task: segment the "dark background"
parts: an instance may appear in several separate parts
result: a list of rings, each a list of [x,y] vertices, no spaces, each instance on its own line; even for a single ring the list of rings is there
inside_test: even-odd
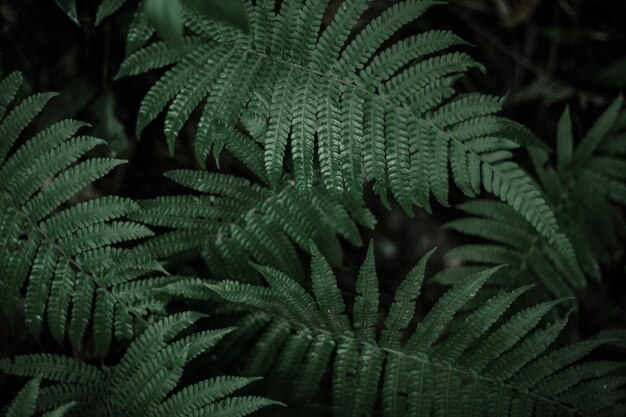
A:
[[[508,96],[505,112],[507,116],[526,125],[552,147],[555,136],[556,123],[566,104],[571,106],[576,133],[586,130],[601,110],[626,87],[626,1],[617,0],[451,0],[449,5],[437,7],[404,29],[398,36],[431,29],[450,29],[475,46],[465,49],[488,69],[485,75],[475,70],[461,81],[463,90]],[[36,122],[41,126],[65,117],[79,118],[92,124],[91,134],[105,138],[110,145],[106,151],[131,161],[111,176],[84,191],[83,197],[113,193],[141,199],[172,192],[171,184],[160,176],[164,171],[178,167],[198,167],[192,152],[193,127],[189,126],[184,130],[174,158],[169,157],[162,132],[162,123],[153,123],[146,130],[140,143],[134,136],[134,121],[140,101],[157,74],[112,81],[124,55],[125,35],[135,4],[132,0],[117,14],[95,27],[94,19],[97,1],[78,0],[80,27],[76,25],[50,0],[0,0],[0,74],[5,75],[14,70],[21,70],[28,81],[28,92],[57,91],[62,93]],[[392,291],[410,268],[434,245],[440,247],[430,273],[445,266],[441,257],[447,249],[463,241],[463,237],[441,229],[442,224],[460,215],[454,210],[436,206],[434,216],[418,211],[412,220],[400,209],[387,210],[369,194],[367,200],[378,219],[376,232],[363,231],[365,240],[376,237],[378,268],[384,290]],[[626,304],[623,248],[616,248],[613,265],[605,269],[602,285],[592,283],[582,296],[581,307],[568,329],[570,339],[592,336],[603,329],[626,325],[623,308]],[[0,358],[37,350],[59,351],[53,342],[42,340],[40,346],[22,330],[13,331],[7,323],[0,322]],[[350,277],[364,259],[365,249],[346,246],[345,266],[338,276]],[[226,172],[246,174],[235,160],[224,154],[220,166]],[[377,0],[364,22],[393,1]],[[14,389],[0,376],[0,397],[10,396]],[[433,301],[442,291],[431,285],[424,299]],[[604,357],[613,357],[615,352],[601,352]],[[460,195],[453,195],[453,202],[460,201]],[[521,151],[518,156],[524,165],[524,155]],[[0,398],[0,404],[6,403],[9,398]]]

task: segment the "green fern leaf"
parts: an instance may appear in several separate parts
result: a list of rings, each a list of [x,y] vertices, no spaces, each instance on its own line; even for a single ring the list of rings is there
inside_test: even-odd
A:
[[[100,4],[97,11],[95,24],[98,25],[106,18],[112,15],[118,10],[125,4],[126,0],[103,0]]]
[[[600,384],[605,383],[618,389],[624,382],[614,374],[618,368],[612,363],[593,376],[584,370],[598,368],[593,362],[578,362],[587,353],[603,344],[606,340],[583,342],[550,353],[549,349],[568,320],[559,319],[542,326],[548,314],[561,300],[542,303],[513,314],[507,313],[513,302],[527,291],[528,287],[497,294],[481,307],[464,312],[487,280],[497,272],[498,268],[483,271],[455,284],[418,323],[414,330],[408,325],[415,317],[415,300],[421,288],[427,255],[398,288],[380,335],[364,336],[364,311],[367,304],[370,318],[378,301],[370,298],[378,295],[370,252],[357,286],[359,293],[353,322],[346,317],[345,305],[331,271],[319,253],[313,251],[312,285],[317,307],[294,280],[288,284],[286,275],[268,268],[262,268],[270,287],[224,281],[206,285],[228,301],[245,306],[256,316],[265,315],[271,321],[261,333],[250,357],[253,362],[247,371],[268,373],[273,391],[291,393],[294,399],[309,398],[319,385],[323,367],[331,369],[333,415],[371,415],[375,408],[378,387],[382,386],[382,414],[386,416],[421,415],[515,415],[523,409],[526,416],[548,407],[565,414],[586,415],[618,409],[619,397],[601,389]],[[559,378],[563,371],[562,381],[572,381],[559,391],[551,391],[551,378]],[[580,402],[576,394],[585,392],[598,398],[598,402]],[[296,389],[278,389],[276,385],[295,379]],[[247,341],[251,328],[232,333]]]
[[[480,66],[464,53],[444,51],[463,42],[452,33],[435,31],[413,36],[388,46],[384,43],[402,27],[420,16],[437,1],[405,0],[390,7],[360,30],[351,41],[349,35],[358,17],[367,7],[367,1],[345,0],[328,27],[319,34],[320,17],[327,7],[327,2],[286,1],[277,14],[262,2],[246,7],[251,31],[247,34],[233,29],[214,32],[215,24],[190,17],[192,33],[207,40],[200,45],[188,47],[175,65],[150,89],[142,104],[137,123],[138,133],[172,101],[168,111],[175,128],[165,122],[170,150],[180,128],[203,97],[207,98],[196,139],[197,158],[204,162],[212,146],[204,145],[212,127],[222,121],[232,128],[250,112],[256,112],[254,102],[267,101],[265,113],[253,117],[269,121],[269,128],[257,138],[264,148],[265,167],[272,185],[279,183],[288,155],[292,156],[297,186],[303,190],[313,187],[314,167],[314,149],[317,144],[323,183],[333,193],[347,191],[354,196],[360,196],[365,178],[374,179],[376,193],[384,197],[389,190],[408,212],[415,203],[430,209],[429,197],[432,193],[440,204],[447,205],[451,182],[455,182],[467,196],[474,197],[484,188],[520,212],[537,230],[566,255],[570,254],[569,244],[559,231],[553,213],[533,182],[511,159],[509,149],[521,146],[546,147],[526,129],[497,115],[502,103],[501,99],[474,94],[458,96],[450,86],[465,70]],[[131,74],[145,67],[140,57],[153,53],[149,47],[128,57],[121,74]],[[180,104],[174,97],[192,98],[184,112],[177,111]],[[219,77],[198,71],[204,63]],[[149,64],[167,66],[171,61],[157,62]]]
[[[161,287],[176,282],[148,281],[143,290],[144,300],[123,292],[130,283],[162,269],[152,257],[146,257],[143,268],[128,262],[131,251],[117,247],[131,241],[150,237],[153,233],[145,226],[124,219],[139,207],[130,200],[112,197],[83,201],[75,205],[68,204],[72,199],[85,200],[79,192],[111,171],[124,161],[108,158],[88,158],[86,154],[105,141],[85,136],[75,136],[84,123],[71,120],[62,121],[42,130],[29,140],[17,141],[20,134],[54,94],[39,94],[25,99],[0,120],[1,141],[0,180],[0,277],[2,311],[12,325],[23,294],[24,317],[27,328],[34,336],[39,337],[46,322],[53,337],[61,344],[67,332],[73,347],[79,347],[92,320],[99,352],[105,354],[112,335],[125,333],[115,328],[114,309],[125,308],[133,324],[149,314],[165,314],[164,307],[169,298],[160,293],[156,296]],[[12,101],[22,80],[21,74],[14,74],[0,82],[4,109]],[[152,303],[150,309],[140,305],[148,300]],[[116,282],[108,282],[111,273],[116,276]]]
[[[20,392],[8,409],[8,416],[31,416],[40,411],[45,416],[61,416],[71,408],[72,415],[87,415],[99,417],[114,415],[124,415],[140,417],[160,416],[217,415],[212,414],[244,416],[262,408],[279,403],[264,398],[244,396],[229,397],[233,393],[259,378],[219,377],[198,382],[176,391],[183,370],[193,358],[214,346],[228,331],[212,331],[209,338],[205,332],[193,333],[180,339],[179,334],[197,321],[202,315],[187,313],[178,313],[151,324],[128,348],[118,364],[102,369],[65,356],[48,354],[28,355],[0,361],[0,370],[5,373],[20,376],[34,377]],[[42,379],[51,383],[40,389]]]
[[[36,377],[28,383],[26,385],[18,394],[7,410],[6,415],[8,417],[31,417],[36,412],[36,404],[40,389],[41,377]]]
[[[303,276],[295,245],[308,250],[311,238],[334,265],[341,263],[341,248],[337,235],[344,237],[357,246],[361,243],[356,222],[371,228],[374,224],[370,213],[358,203],[352,203],[348,198],[344,204],[331,198],[323,187],[305,191],[299,191],[292,181],[283,180],[272,190],[244,179],[222,174],[188,170],[179,170],[166,173],[167,177],[186,187],[204,194],[200,196],[184,196],[162,197],[142,202],[142,209],[131,217],[152,226],[165,227],[172,230],[150,242],[142,250],[149,251],[158,259],[166,259],[175,254],[193,252],[201,254],[212,274],[219,278],[240,277],[244,280],[255,280],[256,272],[248,265],[249,260],[269,265],[296,276]]]
[[[506,263],[510,265],[512,279],[495,279],[494,283],[506,289],[528,284],[537,284],[535,288],[524,296],[526,303],[533,304],[541,300],[573,296],[585,287],[588,281],[600,279],[600,267],[608,261],[606,253],[610,252],[624,232],[624,220],[618,209],[624,202],[615,197],[614,191],[624,186],[624,157],[626,150],[621,148],[624,129],[618,121],[625,113],[620,111],[621,101],[619,97],[604,113],[575,148],[569,108],[567,108],[558,122],[556,166],[550,165],[547,154],[537,150],[530,153],[538,179],[545,190],[546,199],[551,202],[564,235],[561,239],[564,247],[569,247],[567,253],[557,250],[554,244],[528,226],[525,219],[509,207],[493,201],[474,201],[457,206],[472,217],[453,221],[446,226],[459,232],[484,239],[488,242],[455,247],[446,256],[462,263],[460,267],[441,272],[435,279],[442,283],[453,283],[461,271],[468,271],[477,265]],[[582,274],[571,267],[570,258],[578,259]]]

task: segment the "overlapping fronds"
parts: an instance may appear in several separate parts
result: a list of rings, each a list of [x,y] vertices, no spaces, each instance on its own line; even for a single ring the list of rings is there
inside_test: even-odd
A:
[[[615,250],[626,235],[626,225],[622,209],[626,202],[626,111],[621,110],[622,99],[618,98],[598,119],[575,147],[569,109],[564,112],[558,126],[556,162],[551,164],[546,153],[535,150],[531,154],[538,180],[542,185],[560,224],[572,243],[581,268],[587,279],[600,280],[602,265],[610,262]],[[458,207],[473,216],[449,222],[448,228],[483,239],[486,243],[475,243],[457,247],[447,254],[448,259],[462,266],[444,271],[437,277],[441,282],[450,283],[483,265],[507,263],[511,267],[499,279],[491,281],[508,289],[529,283],[540,283],[534,295],[544,299],[573,295],[586,284],[584,277],[576,274],[562,255],[555,251],[548,241],[526,224],[521,216],[505,205],[495,201],[471,201]]]
[[[167,177],[201,195],[164,196],[141,202],[142,209],[133,215],[134,219],[153,226],[165,227],[171,230],[145,244],[143,249],[160,258],[187,252],[200,253],[214,278],[238,277],[245,279],[254,275],[254,271],[249,264],[250,260],[266,264],[298,277],[303,278],[301,263],[295,247],[308,249],[311,238],[329,256],[334,264],[340,264],[342,251],[338,237],[343,237],[356,246],[361,244],[357,222],[369,228],[373,227],[375,221],[369,211],[348,197],[342,203],[330,197],[324,188],[314,187],[311,193],[302,193],[291,180],[285,179],[279,187],[268,188],[234,176],[198,170],[179,170],[166,173]]]
[[[20,134],[53,96],[53,94],[38,94],[28,97],[7,112],[22,83],[22,75],[15,73],[0,81],[0,302],[4,315],[14,323],[18,305],[23,304],[26,325],[33,335],[39,336],[45,321],[52,335],[62,343],[66,330],[73,345],[78,348],[91,320],[98,350],[105,354],[113,334],[122,337],[132,335],[135,318],[144,313],[157,313],[164,310],[165,300],[162,295],[149,295],[173,279],[167,278],[153,278],[136,282],[151,272],[160,270],[159,264],[149,259],[143,264],[129,263],[125,258],[129,251],[119,248],[120,244],[151,236],[152,232],[144,225],[127,220],[127,215],[139,208],[132,200],[115,197],[103,197],[68,206],[75,195],[124,161],[116,159],[87,157],[88,152],[104,142],[96,138],[76,135],[83,124],[72,120],[65,120],[46,128],[28,140],[20,140]]]
[[[383,198],[389,190],[409,213],[414,202],[428,210],[432,193],[440,204],[447,205],[450,184],[454,182],[467,196],[474,197],[484,189],[511,205],[565,254],[570,252],[567,240],[558,232],[555,218],[531,179],[510,158],[511,150],[521,145],[544,146],[527,129],[498,115],[502,99],[478,94],[458,95],[451,86],[467,69],[480,66],[464,53],[445,51],[464,42],[448,31],[431,31],[394,42],[388,42],[402,27],[422,15],[436,0],[405,0],[391,6],[362,28],[354,29],[359,17],[368,7],[368,0],[344,0],[328,27],[319,29],[329,1],[282,1],[279,13],[274,12],[274,2],[264,1],[244,1],[250,25],[249,34],[187,11],[187,25],[191,32],[184,47],[173,49],[163,43],[155,43],[136,52],[123,63],[118,76],[134,75],[165,66],[172,66],[149,90],[142,102],[137,119],[137,135],[166,108],[165,133],[171,150],[180,131],[194,109],[203,103],[196,134],[196,154],[203,161],[211,151],[214,126],[222,124],[233,126],[242,119],[254,119],[261,125],[264,162],[271,183],[280,183],[287,156],[291,156],[297,187],[304,190],[311,189],[316,163],[320,168],[324,185],[333,193],[347,192],[359,197],[365,179],[373,180],[375,189]]]
[[[147,327],[144,332],[131,343],[119,363],[109,368],[100,368],[67,356],[48,354],[26,355],[0,361],[0,370],[11,375],[33,378],[20,393],[8,409],[7,417],[26,417],[40,413],[48,417],[68,415],[101,417],[110,416],[147,417],[179,417],[217,415],[242,417],[260,409],[276,403],[264,398],[249,396],[231,397],[232,393],[246,386],[257,378],[222,376],[205,380],[177,389],[180,379],[187,364],[217,343],[231,329],[201,331],[182,337],[177,336],[202,317],[194,313],[178,313],[163,319]],[[49,381],[44,387],[39,386],[42,380]]]
[[[251,375],[269,374],[267,386],[271,388],[288,385],[292,401],[302,401],[313,397],[327,369],[332,379],[333,412],[337,417],[371,415],[379,395],[383,416],[447,416],[620,415],[623,409],[625,379],[614,374],[621,364],[608,362],[578,362],[590,351],[603,344],[607,340],[590,340],[554,350],[549,349],[566,324],[566,318],[546,323],[545,315],[561,301],[550,301],[508,314],[507,309],[528,287],[499,293],[465,316],[458,316],[459,310],[476,296],[481,287],[498,268],[477,272],[458,282],[440,298],[424,318],[416,317],[415,311],[429,254],[424,257],[399,286],[384,320],[380,320],[379,293],[372,247],[360,271],[356,284],[357,294],[350,319],[335,278],[325,259],[313,248],[312,273],[312,295],[287,275],[268,267],[257,267],[269,285],[258,286],[232,281],[211,284],[210,288],[229,301],[247,306],[256,318],[264,314],[266,323],[248,359],[247,371]],[[244,339],[252,337],[244,321],[239,333]]]
[[[185,124],[197,117],[194,153],[202,165],[211,156],[219,162],[224,149],[241,162],[246,178],[202,170],[178,169],[164,174],[183,192],[139,202],[114,196],[100,197],[100,180],[124,161],[92,154],[103,140],[78,134],[85,124],[67,119],[35,133],[30,125],[54,94],[35,94],[15,104],[23,78],[16,73],[0,80],[0,309],[10,324],[22,323],[33,337],[29,345],[71,351],[71,355],[40,353],[0,360],[0,372],[30,379],[0,414],[10,416],[242,417],[278,403],[258,396],[230,396],[262,376],[267,396],[326,416],[461,417],[626,416],[626,374],[622,363],[587,358],[592,351],[609,358],[623,343],[623,329],[601,331],[595,339],[566,344],[576,338],[574,331],[563,334],[578,293],[614,256],[626,234],[626,114],[618,97],[576,145],[568,110],[559,121],[555,162],[545,145],[526,128],[499,115],[503,98],[456,92],[455,82],[469,70],[483,67],[457,48],[468,46],[457,35],[443,30],[405,34],[404,29],[439,0],[393,0],[385,10],[369,10],[370,0],[134,0],[138,7],[130,26],[126,55],[117,77],[164,69],[141,103],[136,123],[137,135],[164,112],[164,133],[171,153]],[[361,228],[374,228],[375,220],[361,198],[367,182],[386,205],[390,194],[410,214],[416,204],[430,212],[432,202],[447,206],[453,185],[471,200],[458,207],[470,215],[446,226],[480,241],[454,248],[447,256],[454,267],[440,273],[435,280],[451,286],[442,296],[435,291],[422,296],[429,252],[391,294],[379,286],[372,244],[355,280],[349,279],[350,262],[342,262],[342,245],[361,245]],[[241,376],[214,376],[204,362],[192,374],[183,374],[193,360],[220,342],[206,363],[221,368],[234,365]],[[207,17],[218,3],[242,11],[233,26]],[[527,146],[536,177],[529,176],[512,160],[513,150]],[[96,25],[123,6],[127,0],[98,0]],[[205,328],[197,322],[205,315],[186,311],[190,306],[217,316]],[[75,19],[74,0],[55,0]],[[310,276],[301,266],[308,253],[312,255]],[[485,191],[501,200],[473,199]],[[332,271],[334,265],[345,268],[339,280]],[[197,277],[169,275],[168,270]]]

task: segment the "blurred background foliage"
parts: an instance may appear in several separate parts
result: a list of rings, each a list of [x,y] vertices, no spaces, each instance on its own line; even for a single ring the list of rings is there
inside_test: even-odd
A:
[[[558,119],[566,104],[570,104],[575,131],[583,132],[599,114],[626,86],[626,3],[622,0],[450,0],[448,5],[434,9],[399,33],[401,37],[428,29],[450,29],[472,44],[469,52],[487,68],[487,73],[472,72],[461,81],[465,90],[507,96],[505,115],[528,126],[552,147]],[[198,167],[192,148],[193,132],[189,127],[183,133],[174,158],[170,157],[159,124],[149,125],[139,143],[134,136],[134,121],[141,98],[157,74],[112,81],[124,55],[127,29],[138,3],[128,0],[117,13],[96,25],[97,0],[35,0],[0,0],[0,73],[6,74],[14,70],[23,70],[31,91],[60,91],[60,95],[38,121],[40,126],[68,117],[84,120],[92,125],[92,133],[109,141],[107,152],[131,161],[109,178],[84,191],[83,199],[103,193],[115,193],[136,198],[148,198],[177,191],[161,174],[169,169]],[[461,216],[457,210],[437,207],[433,216],[420,211],[412,220],[398,207],[387,211],[370,192],[366,200],[379,220],[375,232],[364,231],[364,240],[376,237],[378,266],[383,298],[390,298],[399,281],[421,256],[434,246],[439,248],[431,273],[446,266],[442,256],[452,246],[463,242],[465,238],[441,228],[442,224]],[[603,329],[626,326],[623,308],[626,304],[626,283],[624,275],[624,248],[614,254],[614,266],[606,271],[602,285],[592,284],[582,298],[580,310],[569,329],[571,339],[591,336]],[[8,326],[0,325],[0,339],[11,343],[0,343],[0,358],[18,352],[25,353],[36,348],[25,334],[11,335]],[[338,276],[350,277],[364,259],[365,249],[346,246],[345,266]],[[246,169],[225,152],[220,159],[221,172],[247,175]],[[364,19],[371,18],[394,0],[374,0],[372,10]],[[425,299],[435,300],[442,290],[431,285]],[[342,1],[333,0],[328,12],[329,17]],[[47,350],[59,349],[51,342]],[[203,271],[184,271],[202,275]]]

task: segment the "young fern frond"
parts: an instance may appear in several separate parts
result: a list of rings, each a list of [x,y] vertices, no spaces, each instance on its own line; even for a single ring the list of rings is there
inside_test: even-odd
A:
[[[152,278],[138,282],[134,281],[162,268],[152,258],[141,264],[128,263],[125,259],[131,251],[119,248],[120,244],[151,236],[153,232],[144,225],[127,220],[127,216],[139,208],[132,200],[116,197],[105,197],[82,202],[70,207],[65,207],[76,194],[123,162],[117,159],[86,157],[87,153],[104,141],[86,136],[76,136],[77,131],[85,124],[71,120],[61,121],[45,129],[23,143],[18,141],[20,135],[53,95],[41,94],[28,97],[7,113],[7,108],[22,84],[22,75],[15,73],[0,81],[0,230],[0,301],[3,313],[13,324],[24,287],[24,315],[26,327],[38,338],[47,316],[47,325],[54,338],[61,343],[67,331],[74,347],[78,347],[92,320],[98,352],[106,353],[112,335],[130,337],[136,318],[141,314],[163,312],[167,300],[157,289],[169,282],[170,278]]]
[[[388,46],[384,43],[406,24],[416,19],[438,1],[405,0],[393,5],[359,31],[353,39],[350,35],[358,18],[368,7],[368,0],[345,0],[328,27],[320,31],[320,22],[329,1],[286,0],[277,15],[270,1],[244,2],[251,31],[246,33],[187,12],[187,24],[192,33],[183,54],[172,52],[167,63],[160,59],[164,45],[150,46],[131,55],[122,65],[118,77],[174,64],[149,90],[142,102],[137,119],[137,135],[166,108],[165,133],[171,152],[178,134],[194,109],[204,101],[196,135],[196,154],[201,161],[208,157],[213,126],[223,124],[234,126],[238,121],[252,118],[267,125],[260,138],[264,154],[264,163],[271,183],[280,183],[287,154],[292,156],[297,187],[304,190],[311,188],[315,162],[319,162],[324,185],[333,193],[347,192],[360,197],[365,178],[375,181],[375,189],[384,199],[388,190],[409,213],[414,203],[429,210],[431,193],[442,205],[448,205],[449,186],[453,181],[466,195],[473,197],[484,189],[512,206],[564,253],[570,254],[568,241],[558,232],[556,220],[534,183],[510,158],[510,150],[525,145],[544,147],[526,128],[496,115],[501,106],[501,99],[478,94],[458,95],[451,85],[467,70],[481,66],[464,53],[445,51],[464,42],[451,32],[435,31],[413,36]]]
[[[445,256],[462,266],[443,271],[435,279],[448,285],[478,267],[506,263],[510,265],[506,273],[490,282],[506,289],[532,283],[540,283],[532,292],[534,299],[548,299],[573,295],[587,284],[585,279],[600,280],[602,266],[610,262],[612,253],[626,234],[626,223],[622,210],[626,203],[626,117],[621,97],[616,99],[575,147],[569,111],[565,110],[558,126],[556,164],[551,164],[546,153],[535,150],[530,153],[537,176],[565,234],[569,237],[584,276],[578,276],[564,257],[543,237],[526,224],[521,216],[505,205],[495,201],[474,201],[462,204],[458,208],[472,216],[453,221],[446,226],[450,229],[480,238],[487,242],[464,245],[453,249]]]
[[[378,286],[371,247],[357,280],[357,296],[351,320],[332,271],[324,258],[313,248],[311,295],[291,278],[275,269],[258,267],[268,285],[258,286],[225,280],[208,286],[228,301],[248,307],[255,318],[264,317],[265,325],[252,331],[244,323],[234,334],[248,340],[260,331],[258,341],[249,355],[246,372],[252,375],[269,374],[267,386],[276,390],[281,386],[295,402],[309,399],[315,394],[327,369],[332,379],[333,414],[340,417],[372,415],[379,391],[383,416],[448,416],[619,415],[619,404],[624,400],[623,379],[618,378],[613,391],[602,388],[621,365],[617,363],[578,362],[587,353],[606,342],[602,340],[583,342],[551,351],[550,347],[566,324],[567,318],[544,324],[546,316],[561,300],[545,302],[514,313],[507,312],[512,303],[526,291],[527,287],[499,293],[464,317],[457,313],[476,296],[482,286],[499,268],[480,271],[459,281],[443,295],[424,318],[415,317],[416,302],[422,287],[428,255],[410,272],[397,290],[384,322],[379,327]],[[586,401],[592,395],[598,401]]]
[[[148,326],[130,345],[118,364],[108,368],[100,368],[69,357],[49,354],[26,355],[0,361],[0,371],[17,376],[33,378],[20,393],[8,410],[7,417],[36,415],[61,416],[66,412],[70,415],[147,417],[184,417],[192,415],[230,415],[245,416],[265,407],[279,403],[263,398],[250,396],[230,397],[232,393],[253,382],[256,378],[222,376],[197,382],[175,391],[180,381],[184,369],[192,360],[212,347],[232,329],[200,331],[184,337],[177,336],[203,316],[193,313],[177,313]],[[44,387],[39,387],[42,380],[52,382]]]
[[[329,258],[334,265],[340,264],[342,251],[338,236],[342,237],[355,245],[361,245],[360,234],[357,223],[369,228],[374,226],[375,220],[368,210],[348,197],[342,203],[330,197],[324,187],[314,187],[311,193],[303,193],[287,178],[273,189],[233,176],[199,170],[176,170],[164,174],[171,179],[201,195],[166,196],[141,202],[142,209],[131,217],[151,226],[165,227],[171,230],[147,243],[144,249],[161,259],[187,252],[201,253],[212,276],[218,278],[239,277],[243,280],[256,274],[249,264],[250,260],[273,266],[300,279],[304,277],[296,247],[308,249],[311,238]]]

